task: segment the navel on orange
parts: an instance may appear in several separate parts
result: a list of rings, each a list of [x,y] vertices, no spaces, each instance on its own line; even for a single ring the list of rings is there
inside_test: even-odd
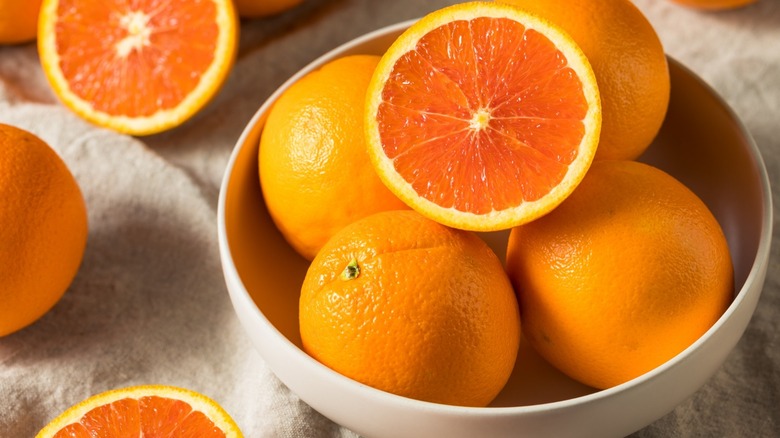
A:
[[[555,25],[511,6],[498,3],[470,2],[439,9],[416,22],[395,41],[383,56],[368,89],[365,124],[369,155],[382,181],[400,198],[422,214],[455,228],[486,231],[508,228],[534,219],[553,209],[574,189],[586,172],[595,154],[600,131],[601,111],[596,80],[588,61],[574,41]]]
[[[171,386],[153,385],[143,385],[107,391],[93,396],[69,408],[47,425],[37,434],[35,438],[86,438],[98,436],[103,437],[168,437],[241,438],[243,435],[234,421],[225,410],[214,401],[205,396],[190,390]]]
[[[82,2],[77,0],[45,0],[41,8],[38,35],[39,52],[43,69],[55,92],[65,105],[84,118],[100,126],[135,135],[144,135],[160,132],[179,125],[193,116],[217,93],[226,79],[234,62],[237,45],[238,23],[232,0],[206,0],[202,1],[174,0],[165,1],[155,0]]]

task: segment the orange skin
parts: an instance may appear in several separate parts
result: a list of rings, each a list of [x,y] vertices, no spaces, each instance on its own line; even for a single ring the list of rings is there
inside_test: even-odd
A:
[[[507,249],[507,270],[520,300],[524,333],[533,347],[552,364],[574,379],[596,388],[608,388],[630,380],[664,363],[696,341],[723,313],[733,298],[733,272],[727,243],[718,222],[699,198],[674,178],[654,167],[631,161],[604,161],[595,163],[580,185],[569,198],[550,214],[534,222],[512,230]]]
[[[38,16],[42,0],[0,0],[0,44],[18,44],[36,40],[37,32]]]
[[[87,237],[87,218],[86,207],[77,183],[58,154],[39,138],[28,132],[12,126],[0,124],[0,249],[0,337],[15,332],[35,322],[57,303],[70,285],[78,270],[84,253]]]
[[[468,2],[455,4],[427,15],[404,31],[385,52],[372,79],[366,99],[366,136],[370,159],[384,183],[411,208],[443,224],[472,231],[492,231],[510,228],[535,219],[553,209],[570,193],[585,174],[597,150],[602,117],[596,78],[586,57],[573,40],[552,23],[511,6],[495,2]]]
[[[739,8],[756,3],[759,0],[672,0],[672,1],[681,5],[698,9],[715,10],[722,10]]]
[[[376,212],[408,208],[383,185],[370,164],[363,135],[363,105],[366,89],[379,57],[366,55],[358,55],[335,60],[303,78],[284,92],[270,111],[261,137],[259,157],[259,176],[265,201],[272,218],[286,239],[304,258],[311,260],[330,237],[349,223]]]
[[[265,17],[277,14],[293,8],[301,4],[303,0],[234,0],[235,6],[240,17],[245,18],[256,18]]]
[[[598,84],[602,107],[602,123],[601,136],[595,159],[635,159],[643,153],[655,137],[664,119],[668,107],[670,91],[670,79],[664,49],[652,25],[637,7],[629,0],[499,0],[536,14],[558,25],[571,35],[591,62]]]
[[[312,262],[303,284],[300,302],[300,327],[304,350],[313,357],[337,372],[372,387],[396,394],[425,401],[466,406],[485,406],[498,394],[510,376],[518,350],[520,331],[519,313],[515,296],[500,261],[488,246],[473,233],[448,228],[409,210],[378,213],[350,225],[333,237]]]

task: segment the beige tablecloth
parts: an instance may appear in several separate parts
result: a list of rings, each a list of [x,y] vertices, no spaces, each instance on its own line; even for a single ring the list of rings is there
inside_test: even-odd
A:
[[[34,44],[0,48],[0,122],[18,125],[39,134],[61,154],[79,182],[88,205],[90,232],[83,264],[73,284],[57,306],[33,326],[0,339],[0,438],[30,437],[65,408],[97,392],[134,384],[163,383],[191,388],[217,399],[233,416],[248,437],[349,437],[355,435],[314,412],[279,382],[251,346],[232,311],[221,271],[217,246],[216,207],[220,182],[232,147],[256,109],[284,80],[321,54],[353,38],[380,27],[416,17],[453,2],[449,0],[306,0],[299,8],[275,17],[243,22],[239,59],[225,87],[214,101],[192,121],[164,134],[137,139],[91,126],[58,104],[42,73]],[[780,1],[762,0],[754,6],[731,12],[707,13],[688,10],[665,0],[635,0],[657,29],[668,53],[684,63],[715,88],[743,120],[762,150],[774,187],[780,187]],[[636,436],[780,436],[780,273],[776,241],[766,286],[751,325],[721,370],[694,396]]]

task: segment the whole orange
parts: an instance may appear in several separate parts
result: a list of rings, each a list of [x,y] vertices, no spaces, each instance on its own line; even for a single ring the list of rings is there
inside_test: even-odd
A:
[[[509,378],[518,352],[520,329],[519,311],[514,293],[500,261],[486,243],[473,233],[449,228],[409,210],[377,213],[347,226],[330,240],[313,261],[305,277],[300,298],[300,330],[305,351],[328,367],[361,383],[392,393],[425,401],[468,406],[485,406],[498,394]]]
[[[87,218],[85,204],[77,183],[61,158],[42,140],[28,132],[12,126],[0,124],[0,217],[0,336],[15,332],[37,320],[59,301],[78,271],[85,248],[87,236]]]
[[[259,156],[259,176],[265,201],[271,216],[286,239],[301,255],[310,260],[334,233],[355,220],[380,211],[407,208],[381,182],[369,160],[363,132],[363,111],[368,83],[379,60],[378,56],[356,55],[338,59],[307,75],[284,91],[270,111],[261,136]]]
[[[634,161],[602,161],[594,164],[582,182],[569,198],[549,215],[511,231],[507,251],[507,270],[518,296],[522,313],[524,333],[532,346],[553,365],[576,380],[596,388],[608,388],[630,380],[657,367],[688,347],[710,328],[728,307],[733,297],[733,272],[727,242],[715,217],[695,194],[672,176],[654,167]]]
[[[749,5],[754,3],[758,0],[672,0],[672,1],[681,5],[700,9],[717,10],[733,9]]]
[[[42,0],[0,0],[0,44],[13,44],[31,41],[36,38],[37,32],[38,16]]]
[[[258,18],[277,14],[292,8],[300,4],[304,0],[233,0],[240,17],[249,18]]]
[[[602,109],[602,124],[600,140],[595,159],[634,159],[641,155],[655,137],[665,117],[669,102],[670,80],[667,62],[662,44],[653,27],[641,11],[629,0],[500,0],[536,14],[563,28],[580,47],[592,66],[598,84]]]

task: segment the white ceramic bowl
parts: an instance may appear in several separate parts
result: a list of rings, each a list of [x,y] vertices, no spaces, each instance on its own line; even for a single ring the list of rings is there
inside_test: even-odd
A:
[[[220,252],[227,286],[235,311],[251,340],[276,375],[305,402],[334,421],[366,437],[583,436],[624,436],[658,419],[696,391],[719,368],[742,335],[754,311],[765,280],[771,238],[772,210],[768,176],[757,147],[739,120],[710,88],[676,61],[670,60],[672,91],[669,113],[659,136],[641,160],[651,163],[676,176],[706,202],[721,224],[729,242],[735,269],[736,293],[733,303],[715,325],[693,345],[657,369],[614,388],[598,391],[576,383],[553,369],[523,343],[515,371],[503,391],[488,408],[465,408],[418,401],[382,392],[335,373],[302,351],[298,323],[298,300],[301,283],[308,265],[285,242],[270,219],[264,205],[257,174],[258,141],[270,105],[291,83],[330,60],[350,54],[381,54],[411,22],[405,22],[367,34],[320,57],[283,84],[257,111],[238,141],[227,167],[219,197],[218,218]],[[484,234],[484,238],[503,257],[506,234]]]

